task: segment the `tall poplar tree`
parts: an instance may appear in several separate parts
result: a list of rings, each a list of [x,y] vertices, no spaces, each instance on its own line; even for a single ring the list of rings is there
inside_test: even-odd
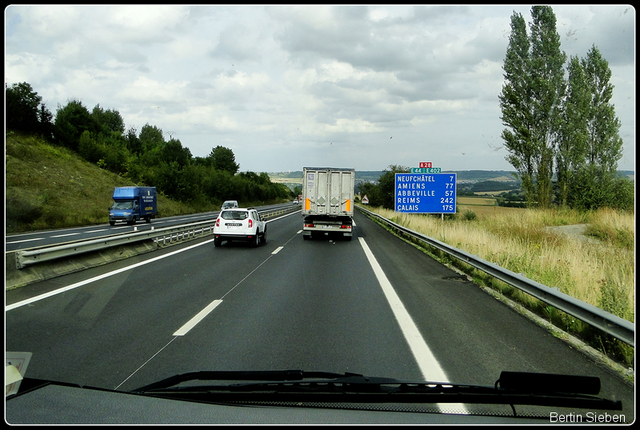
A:
[[[531,12],[532,16],[531,35],[527,37],[526,27],[523,17],[516,13],[512,16],[510,40],[503,68],[505,72],[505,84],[499,98],[502,111],[502,122],[507,127],[502,134],[508,154],[507,159],[517,170],[523,184],[523,191],[529,205],[534,204],[541,207],[549,207],[553,200],[553,190],[552,181],[555,155],[561,122],[561,102],[565,92],[564,67],[566,56],[560,49],[560,38],[556,30],[556,19],[551,6],[533,6]]]
[[[556,18],[551,6],[533,6],[531,11],[533,21],[531,25],[531,64],[530,73],[532,96],[532,109],[534,120],[534,130],[531,136],[531,142],[534,148],[536,168],[537,198],[539,207],[549,207],[553,200],[553,191],[552,180],[554,169],[554,160],[562,117],[562,100],[565,94],[564,64],[567,56],[560,49],[560,37],[556,29]]]
[[[534,154],[531,144],[531,132],[534,126],[530,92],[531,94],[529,77],[530,61],[530,44],[527,34],[525,21],[521,14],[514,12],[511,18],[511,33],[503,67],[505,82],[499,98],[502,114],[501,119],[505,128],[502,133],[504,145],[508,152],[507,161],[514,166],[522,183],[523,192],[529,204],[535,202],[535,193],[534,180],[535,176],[534,161]]]
[[[588,122],[591,99],[591,94],[581,62],[578,57],[571,57],[568,67],[568,75],[567,96],[564,102],[563,118],[556,156],[556,173],[558,188],[558,203],[565,207],[568,203],[569,191],[577,179],[577,172],[584,167],[586,160],[588,133]]]
[[[610,103],[613,93],[613,86],[610,82],[611,72],[607,62],[594,45],[580,62],[586,94],[585,101],[581,102],[581,119],[573,118],[585,132],[583,160],[573,175],[575,179],[570,182],[567,200],[571,206],[586,209],[593,209],[604,206],[613,207],[627,207],[630,197],[619,189],[626,189],[616,177],[617,163],[622,156],[622,140],[619,135],[620,122],[615,115],[614,105]],[[565,135],[562,140],[570,139],[571,135]]]
[[[588,163],[599,168],[604,172],[615,173],[617,169],[617,162],[622,156],[622,140],[619,136],[619,131],[621,124],[615,113],[614,105],[610,103],[613,93],[613,86],[610,82],[612,73],[607,62],[596,47],[592,46],[582,63],[591,93],[591,102],[589,111],[588,128],[589,134],[587,143],[588,157]]]

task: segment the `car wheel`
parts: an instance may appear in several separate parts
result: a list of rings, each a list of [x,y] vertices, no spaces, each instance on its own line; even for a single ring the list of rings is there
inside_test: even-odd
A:
[[[266,245],[267,241],[267,232],[266,227],[261,237],[261,243],[262,245]]]
[[[216,247],[220,247],[221,245],[221,240],[219,238],[215,238],[214,241],[214,246]]]
[[[256,230],[256,234],[254,235],[254,239],[252,245],[253,247],[257,247],[259,244],[260,240],[259,231]]]

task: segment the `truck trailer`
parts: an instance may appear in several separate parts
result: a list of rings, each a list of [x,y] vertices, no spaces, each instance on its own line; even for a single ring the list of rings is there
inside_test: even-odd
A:
[[[129,187],[115,187],[113,195],[113,204],[109,209],[109,224],[113,226],[118,221],[124,221],[128,224],[134,224],[138,220],[144,219],[148,224],[157,214],[156,187],[141,187],[131,186]]]
[[[302,203],[303,231],[303,238],[307,240],[317,236],[339,235],[347,240],[351,240],[353,231],[354,192],[355,178],[355,169],[349,168],[321,168],[303,167]]]

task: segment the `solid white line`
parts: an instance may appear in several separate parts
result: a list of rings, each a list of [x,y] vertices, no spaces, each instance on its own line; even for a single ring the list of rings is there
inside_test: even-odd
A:
[[[74,236],[79,234],[81,233],[68,233],[70,234],[55,235],[50,237],[53,238],[57,238],[61,237]]]
[[[206,244],[211,243],[213,239],[175,251],[141,262],[110,272],[100,275],[96,277],[81,281],[77,283],[55,290],[6,306],[5,311],[12,310],[56,295],[68,291],[111,276],[157,261],[174,255]]]
[[[215,300],[206,307],[185,324],[172,335],[175,336],[183,336],[189,331],[210,313],[216,307],[223,301],[221,300]]]
[[[444,382],[448,382],[445,373],[419,332],[417,327],[406,309],[368,246],[362,237],[358,237],[359,241],[369,261],[404,335],[426,381]]]
[[[384,293],[399,324],[405,338],[423,375],[425,381],[434,382],[450,382],[447,376],[421,335],[418,329],[378,262],[363,238],[359,237],[359,241],[368,259]],[[469,413],[463,404],[453,403],[451,404],[438,404],[439,409],[447,408],[451,408],[458,413]]]

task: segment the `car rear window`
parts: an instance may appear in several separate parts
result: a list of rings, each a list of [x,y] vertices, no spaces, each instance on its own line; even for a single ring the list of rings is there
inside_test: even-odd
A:
[[[226,220],[243,220],[247,218],[248,213],[245,211],[238,211],[228,210],[222,212],[221,217]]]

